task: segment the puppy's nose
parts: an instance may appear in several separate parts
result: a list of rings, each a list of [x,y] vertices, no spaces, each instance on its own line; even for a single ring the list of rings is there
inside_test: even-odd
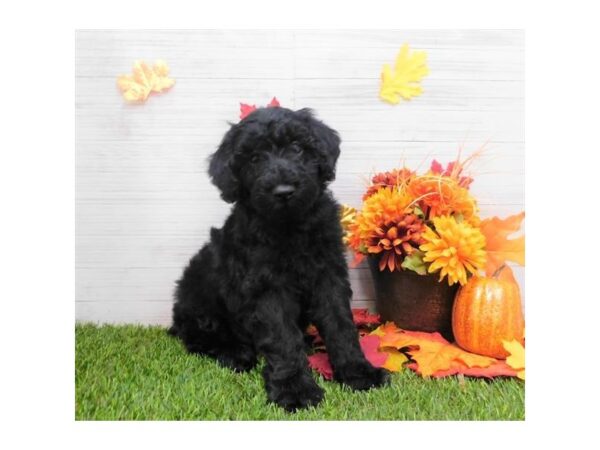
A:
[[[295,191],[295,187],[291,185],[281,184],[282,185],[277,185],[273,190],[273,195],[277,197],[278,199],[285,200],[289,199]]]

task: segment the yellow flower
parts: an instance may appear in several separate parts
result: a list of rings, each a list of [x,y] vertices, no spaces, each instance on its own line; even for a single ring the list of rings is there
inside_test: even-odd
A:
[[[428,226],[423,236],[425,243],[419,247],[425,254],[423,261],[431,263],[427,272],[432,273],[440,270],[440,282],[446,275],[450,286],[457,282],[463,285],[467,283],[467,272],[474,274],[485,266],[486,259],[485,246],[485,237],[478,228],[474,227],[465,221],[458,223],[453,216],[439,216],[432,219],[435,231]]]
[[[343,230],[347,230],[349,225],[355,220],[357,212],[355,208],[345,204],[342,204],[340,211],[340,220]]]

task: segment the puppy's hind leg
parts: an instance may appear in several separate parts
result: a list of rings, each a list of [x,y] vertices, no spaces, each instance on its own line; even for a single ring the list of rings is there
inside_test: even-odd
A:
[[[218,287],[211,275],[213,257],[209,247],[204,247],[190,262],[178,284],[176,292],[176,302],[173,308],[173,325],[169,330],[169,334],[179,337],[189,352],[210,356],[217,360],[220,364],[240,372],[252,369],[257,363],[256,354],[251,346],[240,341],[232,332],[226,320],[227,315],[223,309],[223,303],[218,300]]]
[[[176,304],[174,310],[174,326],[168,331],[181,339],[188,352],[212,357],[219,363],[238,372],[248,371],[255,367],[257,363],[256,355],[251,346],[239,342],[231,333],[227,325],[215,318],[195,312],[183,310]]]

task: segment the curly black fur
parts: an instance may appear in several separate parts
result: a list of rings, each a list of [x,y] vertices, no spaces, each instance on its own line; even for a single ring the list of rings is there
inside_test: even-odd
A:
[[[289,410],[316,405],[322,400],[323,391],[315,382],[307,365],[303,333],[309,323],[316,325],[326,344],[336,380],[356,389],[367,389],[385,384],[388,372],[373,367],[365,358],[360,348],[350,309],[351,292],[338,216],[339,208],[326,185],[334,179],[340,141],[337,133],[315,118],[309,110],[292,111],[284,108],[274,107],[257,110],[229,130],[210,161],[209,174],[227,202],[235,203],[222,229],[211,228],[211,240],[191,260],[177,286],[171,334],[178,336],[190,352],[208,355],[235,371],[245,371],[255,367],[259,353],[266,359],[264,378],[269,400]]]

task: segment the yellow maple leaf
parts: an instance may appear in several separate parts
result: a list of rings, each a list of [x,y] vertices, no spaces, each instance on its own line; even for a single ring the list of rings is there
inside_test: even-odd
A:
[[[394,104],[399,103],[401,97],[407,100],[422,93],[422,88],[419,83],[429,72],[426,62],[427,54],[423,51],[416,51],[410,52],[408,44],[403,44],[396,59],[393,73],[391,68],[388,64],[384,64],[381,75],[381,81],[380,98],[385,101]]]
[[[173,86],[175,81],[168,77],[169,69],[165,62],[159,60],[151,67],[143,61],[135,61],[131,75],[122,75],[118,77],[117,82],[118,87],[122,90],[123,96],[128,102],[143,102],[147,99],[151,92],[159,93]]]
[[[393,372],[397,372],[401,370],[404,363],[408,361],[408,357],[403,353],[394,348],[380,348],[379,351],[387,353],[388,357],[386,361],[382,367]]]
[[[496,270],[508,261],[514,262],[520,265],[525,265],[525,237],[523,236],[513,239],[508,239],[508,236],[518,231],[526,213],[522,212],[521,213],[502,219],[495,217],[483,220],[480,225],[480,229],[486,240],[485,248],[487,259],[486,267],[485,271],[487,276],[492,276]]]
[[[506,362],[509,366],[518,371],[517,375],[520,379],[525,380],[525,350],[522,344],[516,340],[513,339],[512,341],[503,340],[503,345],[505,350],[511,354],[506,358]]]

